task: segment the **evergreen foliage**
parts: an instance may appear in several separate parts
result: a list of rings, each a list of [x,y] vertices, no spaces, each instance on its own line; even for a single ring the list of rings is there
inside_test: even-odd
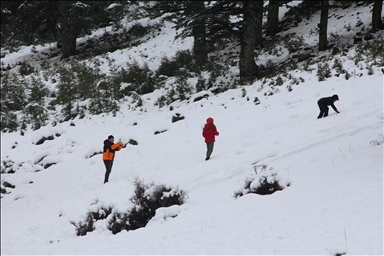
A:
[[[116,27],[121,26],[120,22],[125,14],[128,12],[127,8],[131,1],[89,1],[83,2],[61,1],[3,1],[1,5],[2,17],[1,23],[2,29],[1,43],[10,51],[17,50],[19,46],[23,45],[40,44],[51,42],[58,42],[59,47],[69,48],[73,47],[73,42],[78,36],[82,36],[88,34],[93,29],[106,26],[112,24]]]
[[[73,108],[78,90],[75,73],[73,73],[70,67],[62,66],[58,69],[60,78],[58,86],[57,85],[58,89],[56,100],[58,104],[59,103],[63,105],[62,114],[64,115],[64,119],[67,120],[71,119],[73,117],[72,114]]]
[[[326,61],[324,64],[320,63],[318,64],[317,69],[317,74],[318,80],[319,82],[324,81],[328,78],[331,77],[331,71],[328,63]]]
[[[283,37],[276,32],[298,26],[303,19],[308,19],[321,9],[321,1],[304,1],[300,4],[290,6],[291,1],[274,1],[263,7],[261,1],[255,5],[247,1],[90,1],[84,2],[4,1],[1,6],[2,57],[22,45],[49,43],[57,43],[58,49],[54,47],[50,49],[49,57],[40,63],[40,69],[31,62],[23,61],[8,66],[2,65],[1,84],[1,132],[12,132],[20,130],[21,135],[28,128],[37,129],[47,124],[50,118],[60,122],[70,120],[78,116],[82,119],[87,113],[94,114],[109,113],[116,114],[121,103],[127,102],[130,108],[143,107],[143,96],[157,89],[165,89],[154,104],[161,107],[178,100],[188,100],[193,93],[208,90],[216,94],[238,86],[241,80],[243,84],[258,79],[263,79],[261,86],[270,86],[269,91],[264,95],[272,95],[280,90],[273,87],[280,86],[288,82],[287,87],[289,91],[304,80],[290,76],[291,71],[298,69],[311,72],[318,63],[317,77],[321,82],[333,75],[338,76],[343,75],[347,80],[353,75],[363,75],[343,68],[338,58],[321,59],[321,64],[309,51],[313,50],[300,35],[289,34]],[[111,73],[101,74],[100,67],[103,63],[103,58],[110,62],[108,55],[96,60],[84,60],[86,56],[139,44],[149,39],[161,30],[165,22],[173,22],[178,33],[175,38],[193,37],[193,49],[178,51],[174,57],[164,56],[157,70],[151,70],[146,63],[139,65],[136,61],[125,66],[114,67],[109,62]],[[371,34],[361,34],[356,42],[354,62],[361,70],[365,64],[369,75],[375,74],[375,66],[384,66],[383,40]],[[88,35],[93,29],[112,25],[112,31],[105,32],[100,38],[89,38],[86,43],[73,44],[78,36]],[[274,11],[274,24],[268,23],[263,31],[275,36],[260,37],[260,13]],[[259,53],[282,57],[286,49],[291,54],[287,59],[274,63],[270,60],[265,64],[256,64]],[[372,5],[372,1],[332,1],[329,8],[345,8],[351,6]],[[349,44],[338,45],[345,39],[336,34],[330,34],[330,43],[337,44],[341,56],[347,56]],[[72,54],[79,55],[68,61],[50,62],[50,58],[59,55],[61,50],[62,58],[68,57]],[[283,4],[289,9],[281,21],[275,19],[279,9]],[[134,20],[148,17],[155,21],[145,25]],[[376,1],[375,18],[379,27],[377,3],[383,1]],[[246,32],[249,24],[253,25],[249,31],[257,30],[256,34]],[[120,24],[123,20],[131,23],[127,28]],[[232,69],[239,67],[240,78]],[[309,33],[318,33],[318,27]],[[36,48],[32,48],[32,54],[37,54]],[[48,82],[54,85],[48,89]]]
[[[16,74],[12,73],[7,73],[1,77],[1,131],[7,131],[9,132],[16,131],[18,127],[18,123],[17,112],[21,111],[26,104],[27,100],[26,90],[27,88],[26,82],[24,79],[20,79]]]
[[[163,56],[161,63],[157,71],[156,72],[156,76],[160,78],[160,77],[164,76],[169,77],[174,77],[181,74],[184,70],[186,70],[190,72],[199,72],[199,68],[198,66],[194,64],[194,60],[192,55],[190,51],[189,50],[185,50],[183,51],[178,51],[175,56],[171,58],[166,56]]]
[[[27,98],[28,104],[24,107],[25,116],[29,122],[27,123],[32,123],[32,129],[35,130],[39,129],[46,124],[47,119],[48,121],[48,111],[45,105],[45,99],[47,98],[49,91],[45,84],[41,82],[42,81],[32,75],[31,80],[28,88],[30,92]]]
[[[119,105],[117,100],[115,99],[113,89],[112,91],[109,85],[108,80],[103,80],[98,83],[96,92],[95,93],[94,97],[90,99],[89,109],[90,113],[95,115],[103,113],[110,113],[108,112],[116,113],[119,109]]]
[[[111,88],[110,88],[113,92],[116,99],[121,98],[125,96],[130,96],[134,92],[141,95],[153,92],[156,88],[155,76],[154,72],[150,70],[147,63],[144,63],[142,66],[135,61],[135,62],[131,64],[127,64],[126,68],[123,67],[116,71],[115,71],[111,80]]]

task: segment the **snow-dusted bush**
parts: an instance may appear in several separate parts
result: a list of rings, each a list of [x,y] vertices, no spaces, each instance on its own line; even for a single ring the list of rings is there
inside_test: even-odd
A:
[[[246,179],[243,188],[240,190],[236,191],[234,197],[237,198],[249,193],[253,193],[263,195],[267,195],[272,194],[277,191],[282,190],[290,185],[290,181],[285,181],[279,176],[277,171],[273,168],[266,165],[258,165],[254,166],[255,174]]]
[[[381,133],[376,140],[373,140],[369,143],[373,146],[375,146],[382,145],[384,142],[384,137]]]
[[[183,120],[186,118],[183,116],[180,115],[182,114],[176,113],[172,118],[172,123],[174,123],[181,120]]]
[[[186,192],[177,188],[172,188],[165,185],[152,183],[148,184],[143,184],[145,183],[137,178],[134,183],[135,187],[134,195],[130,199],[131,202],[144,208],[148,208],[153,214],[157,208],[164,207],[168,207],[172,205],[180,205],[184,203],[186,196]]]
[[[94,208],[96,209],[91,209],[87,214],[85,220],[81,221],[80,220],[77,224],[75,221],[71,221],[70,223],[75,226],[77,236],[84,236],[88,233],[86,232],[91,232],[95,230],[95,223],[96,221],[105,219],[111,214],[113,210],[113,206],[102,206],[104,205]]]
[[[98,206],[98,202],[95,203],[87,214],[85,220],[78,222],[71,221],[71,224],[76,227],[77,236],[83,236],[95,229],[95,221],[106,219],[107,223],[107,229],[116,234],[124,230],[128,231],[137,229],[146,226],[153,216],[154,217],[158,208],[165,207],[169,207],[175,205],[181,205],[184,203],[187,196],[186,192],[177,188],[172,188],[165,185],[152,183],[148,184],[144,184],[142,180],[136,179],[134,182],[135,189],[134,194],[129,200],[134,204],[130,209],[122,212],[118,211],[114,206]]]
[[[324,81],[328,78],[330,78],[332,74],[331,75],[331,70],[329,66],[328,62],[324,62],[326,63],[318,63],[317,74],[318,80],[319,82]]]
[[[198,70],[198,66],[196,65],[191,52],[189,51],[191,50],[184,50],[180,51],[177,51],[175,57],[169,58],[166,56],[162,57],[162,59],[159,67],[157,71],[156,72],[156,76],[159,77],[163,76],[168,77],[173,77],[177,76],[181,74],[181,70],[184,69],[188,70],[190,72],[197,72]]]
[[[112,212],[113,210],[113,206],[102,206],[95,211],[91,211],[90,213],[92,217],[95,221],[106,219]]]
[[[67,132],[64,129],[60,128],[43,127],[32,139],[32,143],[35,145],[40,145],[44,143],[48,140],[53,140],[57,137],[60,137],[63,133]]]
[[[1,163],[1,173],[14,173],[15,171],[13,167],[14,165],[14,161],[13,161],[9,159],[5,160],[4,159]]]
[[[4,181],[2,185],[5,187],[6,187],[14,189],[16,186],[11,184],[12,183],[10,183],[6,181],[5,182]]]
[[[160,184],[151,183],[149,184],[143,184],[145,183],[137,178],[134,183],[135,187],[134,195],[132,196],[130,200],[134,205],[128,213],[122,213],[114,212],[113,216],[108,223],[108,229],[114,234],[115,234],[124,230],[134,230],[146,226],[147,224],[156,213],[156,209],[163,207],[169,207],[173,205],[180,205],[184,203],[186,198],[186,192],[177,188],[173,188]]]
[[[116,234],[122,231],[123,230],[129,230],[129,226],[128,222],[129,218],[129,212],[125,213],[115,212],[113,212],[112,218],[110,218],[108,222],[107,227],[113,234]]]
[[[91,213],[89,212],[86,216],[85,220],[77,223],[73,221],[70,223],[76,227],[76,232],[77,236],[84,236],[88,233],[86,232],[91,232],[95,229],[94,220]]]
[[[17,186],[10,184],[11,183],[5,181],[5,183],[4,181],[1,185],[0,192],[2,194],[8,194],[11,193],[7,191],[6,188],[10,188],[13,189]],[[3,197],[1,194],[1,198]]]
[[[0,194],[6,194],[8,193],[5,187],[1,186],[0,189]],[[1,196],[2,199],[2,195]]]
[[[18,170],[20,169],[20,167],[25,163],[21,161],[16,161],[16,162],[10,159],[6,159],[1,162],[1,173],[13,174],[14,173]]]
[[[61,156],[59,155],[55,155],[57,156],[48,156],[43,159],[41,163],[44,168],[45,169],[46,169],[62,161],[63,160]]]

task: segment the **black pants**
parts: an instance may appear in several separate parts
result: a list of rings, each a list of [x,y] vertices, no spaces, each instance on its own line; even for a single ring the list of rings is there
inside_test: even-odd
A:
[[[318,102],[318,104],[320,111],[320,112],[317,118],[319,119],[320,118],[328,116],[329,108],[327,105],[319,104]]]
[[[206,142],[207,149],[206,156],[206,160],[210,159],[211,154],[212,154],[214,146],[214,142]]]
[[[108,182],[110,173],[111,173],[113,162],[114,161],[108,160],[104,160],[105,168],[106,166],[106,171],[105,176],[104,183]]]

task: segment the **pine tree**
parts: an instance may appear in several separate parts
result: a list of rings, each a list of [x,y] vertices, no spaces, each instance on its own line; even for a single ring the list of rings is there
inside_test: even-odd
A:
[[[326,50],[327,48],[327,36],[328,16],[329,2],[328,0],[324,0],[322,1],[321,2],[321,14],[320,21],[319,40],[319,50],[322,51]]]
[[[240,65],[240,78],[243,84],[244,83],[250,82],[258,76],[258,67],[255,62],[255,53],[254,55],[255,48],[257,29],[257,7],[258,7],[256,3],[252,1],[243,1],[243,16],[241,40]]]
[[[126,7],[131,1],[51,1],[2,1],[1,8],[2,14],[1,33],[1,42],[6,46],[15,45],[13,46],[58,42],[58,47],[62,49],[62,60],[76,54],[76,39],[80,36],[87,34],[93,29],[112,24],[119,23],[126,11]]]
[[[63,106],[62,112],[64,116],[64,120],[68,121],[69,119],[73,118],[72,111],[72,109],[75,104],[76,94],[77,96],[78,92],[76,77],[75,73],[72,72],[71,67],[67,67],[63,66],[59,68],[60,81],[58,85],[58,91],[56,99],[57,103],[62,104]]]
[[[4,77],[2,77],[1,82],[1,109],[5,108],[10,111],[21,111],[26,104],[26,94],[25,92],[27,88],[25,80],[20,78],[19,76],[13,73],[5,73]]]
[[[36,130],[45,125],[48,118],[48,111],[45,105],[45,100],[48,95],[49,90],[46,86],[39,78],[32,76],[30,82],[29,89],[30,93],[27,97],[28,104],[26,106],[24,111],[27,118],[32,125],[32,129]]]
[[[374,3],[372,13],[372,29],[375,33],[375,30],[380,29],[384,29],[384,24],[382,20],[381,14],[383,6],[383,0],[375,0]]]
[[[24,108],[26,104],[26,96],[25,92],[27,87],[24,79],[20,79],[16,74],[5,73],[5,75],[1,79],[1,131],[15,131],[19,125],[18,120],[16,113]]]
[[[98,83],[105,75],[103,75],[98,67],[91,67],[82,63],[78,62],[72,62],[71,65],[71,69],[76,77],[76,81],[77,93],[74,98],[81,100],[85,100],[94,97],[96,91],[96,87]]]
[[[268,13],[266,27],[266,35],[274,35],[279,32],[279,9],[280,1],[278,0],[270,0],[268,6]]]
[[[99,82],[95,96],[90,100],[89,110],[91,114],[95,114],[95,115],[103,113],[110,113],[108,112],[116,113],[119,109],[119,105],[117,100],[115,99],[113,91],[110,87],[110,81],[106,80],[104,80]]]

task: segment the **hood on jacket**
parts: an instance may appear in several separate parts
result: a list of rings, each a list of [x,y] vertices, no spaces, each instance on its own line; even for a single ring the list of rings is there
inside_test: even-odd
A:
[[[332,98],[334,101],[339,100],[339,98],[337,94],[336,94],[332,96]]]
[[[108,145],[112,144],[107,138],[105,141],[104,139],[104,144],[105,146]]]
[[[206,121],[207,123],[208,124],[213,124],[214,122],[213,118],[209,117],[209,119],[208,117]]]

